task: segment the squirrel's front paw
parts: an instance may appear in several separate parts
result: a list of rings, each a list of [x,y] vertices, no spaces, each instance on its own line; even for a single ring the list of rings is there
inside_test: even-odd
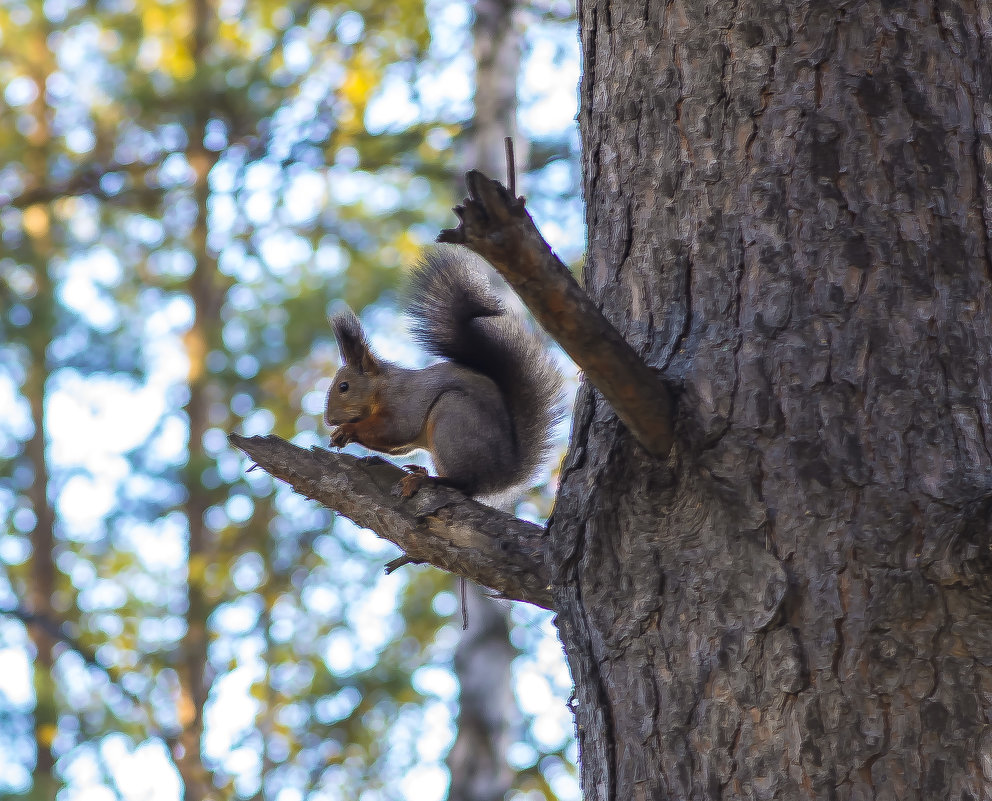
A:
[[[332,432],[331,435],[330,441],[333,446],[338,448],[343,447],[355,440],[354,434],[346,426],[342,425]]]
[[[399,483],[401,497],[406,498],[410,498],[415,494],[428,482],[429,478],[428,472],[424,467],[416,465],[404,465],[405,469],[410,470],[410,473],[402,477]]]

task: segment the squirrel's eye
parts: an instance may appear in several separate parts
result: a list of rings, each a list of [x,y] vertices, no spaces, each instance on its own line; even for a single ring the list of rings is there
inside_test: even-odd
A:
[[[345,381],[340,383],[338,387],[339,391],[343,393],[348,391],[349,387],[349,383]]]

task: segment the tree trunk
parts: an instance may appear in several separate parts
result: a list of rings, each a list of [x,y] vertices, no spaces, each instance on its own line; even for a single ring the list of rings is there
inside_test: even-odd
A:
[[[32,613],[47,621],[60,620],[52,605],[56,590],[55,537],[55,516],[49,497],[49,469],[45,407],[45,387],[50,375],[47,348],[53,328],[54,295],[48,272],[48,261],[52,256],[51,243],[48,239],[51,219],[46,208],[35,206],[32,212],[39,221],[33,244],[39,257],[35,272],[37,290],[32,307],[36,329],[29,343],[31,361],[22,390],[30,405],[33,432],[25,447],[25,454],[33,472],[33,482],[27,493],[37,520],[31,534],[30,589],[27,602]],[[53,650],[56,641],[42,625],[26,627],[35,649],[34,678],[35,701],[34,732],[36,759],[32,780],[37,798],[54,797],[62,784],[55,770],[57,757],[52,747],[58,728],[59,702],[53,670],[55,662]]]
[[[992,11],[987,3],[904,0],[823,3],[685,0],[668,3],[590,0],[581,9],[584,68],[580,112],[589,234],[586,288],[644,358],[680,387],[675,448],[666,465],[647,457],[595,391],[581,390],[552,535],[551,571],[560,630],[575,681],[583,784],[587,801],[618,798],[989,798],[992,793],[992,553],[992,419],[989,402],[992,373]]]
[[[31,468],[34,480],[27,491],[36,520],[31,536],[30,586],[28,601],[32,613],[49,621],[59,620],[53,606],[57,577],[55,561],[55,513],[48,495],[50,472],[47,444],[45,396],[51,369],[47,351],[55,333],[56,301],[49,270],[55,256],[53,221],[49,208],[36,204],[25,211],[25,228],[30,238],[30,255],[37,287],[30,308],[33,326],[27,343],[30,361],[22,390],[30,406],[33,431],[23,452]],[[34,737],[37,762],[32,773],[33,795],[54,797],[62,784],[56,770],[57,755],[52,747],[58,730],[59,702],[53,671],[55,639],[40,624],[26,628],[36,651],[33,682],[35,693]],[[23,162],[33,176],[49,176],[54,151],[50,114],[43,91],[39,91],[30,106],[34,127]],[[31,77],[36,87],[43,87],[57,67],[44,43],[48,25],[44,24],[30,34],[37,57]]]
[[[454,657],[454,670],[459,683],[459,712],[456,723],[457,734],[446,760],[451,776],[448,801],[500,801],[512,786],[513,772],[507,761],[507,751],[520,716],[511,685],[511,665],[516,652],[509,639],[508,612],[472,582],[466,588],[468,627],[463,633]]]
[[[211,593],[208,566],[215,559],[216,537],[206,526],[205,515],[211,501],[208,492],[202,483],[202,473],[209,460],[202,440],[209,426],[209,409],[212,399],[211,377],[207,365],[208,353],[219,339],[220,312],[224,291],[215,256],[208,245],[208,222],[209,174],[219,155],[203,146],[210,115],[207,96],[196,98],[187,126],[188,145],[186,155],[195,176],[193,190],[196,212],[189,245],[195,266],[188,283],[188,292],[194,308],[194,319],[185,337],[186,352],[189,363],[189,399],[185,407],[189,428],[189,454],[184,481],[188,495],[185,509],[189,528],[186,628],[179,655],[179,721],[182,727],[174,754],[177,769],[182,779],[184,801],[205,801],[216,796],[210,771],[202,759],[204,713],[214,672],[209,663],[209,636],[207,621],[216,606],[216,596]],[[206,75],[204,57],[215,22],[209,0],[194,0],[192,4],[194,27],[190,50],[194,63]]]

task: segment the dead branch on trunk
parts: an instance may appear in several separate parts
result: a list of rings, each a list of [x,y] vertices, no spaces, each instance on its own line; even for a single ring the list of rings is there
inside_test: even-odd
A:
[[[525,208],[524,198],[516,197],[501,184],[476,171],[466,174],[469,196],[455,211],[461,222],[457,228],[442,230],[437,241],[464,245],[488,261],[513,287],[538,321],[584,372],[587,378],[604,396],[638,441],[653,455],[665,458],[673,445],[672,399],[670,391],[660,376],[645,363],[599,310],[545,241]]]

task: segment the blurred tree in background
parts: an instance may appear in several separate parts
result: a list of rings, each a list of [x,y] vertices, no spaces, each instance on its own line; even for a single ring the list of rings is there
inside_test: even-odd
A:
[[[445,792],[440,759],[451,740],[452,679],[447,664],[458,635],[451,578],[427,568],[380,575],[391,547],[253,473],[227,447],[224,431],[274,432],[303,444],[319,444],[323,393],[336,356],[324,320],[337,298],[363,309],[383,355],[411,360],[389,308],[400,270],[445,222],[464,167],[453,154],[472,111],[470,7],[454,2],[368,0],[354,4],[49,0],[0,3],[0,607],[8,612],[0,620],[0,796],[59,798],[431,798]],[[572,8],[530,6],[520,18],[534,79],[521,81],[523,134],[534,141],[524,188],[549,237],[574,261],[582,251],[573,130],[553,114],[552,91],[574,100],[575,63]],[[538,798],[574,792],[566,757],[571,723],[563,706],[539,717],[561,661],[544,618],[522,609],[513,635],[531,723],[509,750],[517,789]],[[537,492],[521,511],[545,515],[548,495]]]

